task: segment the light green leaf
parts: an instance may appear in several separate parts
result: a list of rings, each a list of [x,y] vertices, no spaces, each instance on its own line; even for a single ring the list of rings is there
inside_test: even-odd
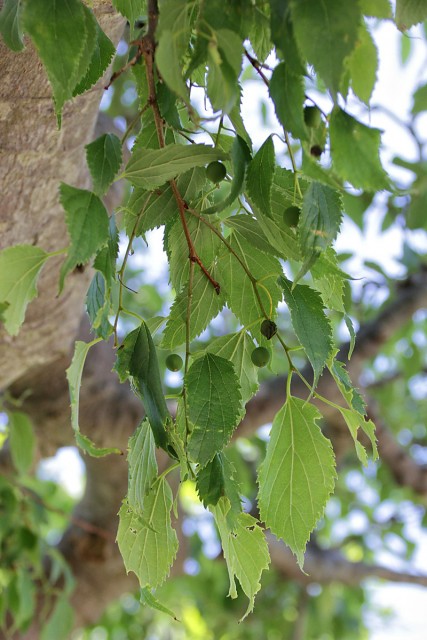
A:
[[[427,5],[425,0],[396,0],[396,9],[395,22],[399,29],[403,31],[427,19]]]
[[[40,640],[66,640],[72,631],[74,619],[74,610],[70,603],[68,602],[67,597],[59,597],[56,602],[53,610],[46,624],[42,628],[40,636]]]
[[[344,317],[344,320],[350,335],[350,346],[348,355],[348,359],[350,359],[352,355],[355,345],[356,337],[356,333],[351,319],[349,315],[346,314]]]
[[[391,6],[389,0],[360,0],[360,6],[363,14],[370,17],[385,18],[392,18],[392,13]]]
[[[160,72],[163,79],[167,86],[186,102],[189,100],[189,92],[182,75],[182,66],[180,63],[180,54],[177,48],[177,41],[175,36],[176,32],[171,30],[169,31],[165,30],[161,34],[158,45],[156,49],[156,64]]]
[[[92,177],[93,184],[93,188],[96,194],[101,196],[107,191],[119,169],[122,161],[122,154],[121,143],[119,139],[116,135],[107,133],[99,137],[94,141],[85,147],[87,163]]]
[[[302,254],[306,259],[316,255],[326,250],[331,243],[335,240],[341,224],[342,218],[342,204],[340,196],[337,192],[329,187],[317,182],[312,182],[309,186],[304,195],[301,214],[299,218],[298,226],[299,234],[299,242]]]
[[[62,108],[66,100],[71,99],[74,88],[86,71],[96,40],[96,22],[92,12],[78,0],[68,0],[66,4],[60,3],[55,0],[32,0],[23,6],[23,21],[25,30],[30,36],[46,69],[53,92],[58,121],[60,125]]]
[[[155,610],[157,610],[170,616],[177,621],[178,621],[177,617],[171,610],[166,607],[156,598],[148,587],[145,587],[140,589],[140,603],[149,607]]]
[[[290,281],[281,275],[279,282],[283,288],[285,301],[288,306],[291,316],[292,325],[299,341],[303,347],[314,371],[314,385],[317,384],[318,379],[332,351],[332,332],[330,323],[324,312],[324,308],[319,293],[305,285],[297,285],[293,287]]]
[[[156,445],[168,451],[168,440],[165,428],[166,422],[171,419],[164,397],[156,351],[151,335],[145,322],[142,322],[140,326],[128,334],[119,349],[117,355],[117,360],[114,368],[118,373],[121,382],[129,378],[135,392],[141,399],[153,432]]]
[[[270,560],[267,543],[263,531],[258,525],[257,520],[248,513],[241,513],[236,520],[235,527],[231,530],[228,523],[227,515],[230,509],[230,504],[227,498],[221,498],[216,507],[211,507],[219,532],[228,571],[230,583],[229,596],[237,599],[237,591],[235,581],[236,577],[249,600],[248,607],[241,621],[253,610],[255,595],[261,589],[260,581],[263,570],[268,568]]]
[[[267,215],[271,215],[271,191],[275,168],[275,152],[271,134],[265,141],[253,158],[248,167],[247,176],[247,188],[249,196],[259,208],[263,210]]]
[[[122,454],[122,450],[115,448],[98,448],[88,437],[81,434],[79,424],[79,404],[81,383],[83,370],[88,351],[94,345],[100,341],[100,337],[88,343],[77,341],[75,344],[75,349],[72,361],[66,372],[69,387],[71,408],[71,423],[75,433],[76,442],[85,452],[94,457],[101,457],[113,453]]]
[[[88,67],[85,74],[73,89],[73,97],[84,93],[91,88],[104,73],[111,61],[115,53],[115,47],[111,41],[102,30],[97,23],[96,26],[96,38],[94,48]]]
[[[157,476],[158,469],[155,454],[155,444],[153,434],[148,420],[143,420],[129,440],[128,451],[128,462],[129,468],[128,477],[128,500],[130,508],[137,514],[142,515],[146,497],[152,487]]]
[[[0,13],[0,32],[6,45],[13,51],[21,51],[24,47],[22,36],[21,13],[22,9],[21,4],[21,0],[5,0],[3,7]]]
[[[171,350],[183,344],[186,338],[186,321],[189,308],[189,339],[192,340],[198,336],[208,325],[210,321],[218,315],[224,305],[225,301],[223,292],[218,295],[212,284],[196,264],[193,281],[192,294],[190,308],[188,307],[188,285],[185,285],[177,296],[172,306],[165,330],[162,342],[162,347]],[[208,268],[213,278],[217,279],[216,271]]]
[[[378,59],[378,55],[376,46],[369,32],[363,24],[359,28],[358,42],[348,61],[348,67],[351,77],[351,85],[354,92],[364,103],[368,105],[377,79]]]
[[[5,327],[10,335],[16,335],[24,320],[27,305],[37,294],[37,280],[43,266],[49,255],[39,247],[30,245],[19,245],[12,247],[8,247],[0,252],[0,302],[8,306],[3,306],[2,311]]]
[[[344,12],[341,0],[325,0],[321,3],[317,0],[291,0],[291,11],[296,39],[300,50],[334,94],[338,93],[344,66],[345,59],[350,55],[356,44],[358,28],[361,18],[361,14],[357,2],[347,3]]]
[[[329,370],[335,381],[348,406],[356,411],[363,417],[366,415],[366,408],[364,400],[357,389],[353,385],[343,363],[334,359],[328,364]]]
[[[316,422],[322,417],[315,407],[305,401],[289,396],[285,404],[274,418],[265,459],[259,471],[259,498],[260,517],[276,536],[283,539],[296,556],[299,566],[303,566],[305,548],[311,532],[322,515],[329,496],[333,491],[336,474],[333,449],[330,441],[324,437]]]
[[[109,322],[108,317],[110,310],[110,300],[109,291],[106,289],[104,276],[98,271],[93,278],[89,287],[86,299],[86,308],[88,313],[92,328],[97,336],[107,340],[113,330],[112,326]]]
[[[368,437],[371,443],[374,460],[378,458],[378,454],[375,435],[375,424],[370,420],[366,420],[357,410],[344,408],[340,407],[340,412],[344,419],[349,429],[351,435],[354,441],[356,452],[359,460],[366,466],[368,462],[368,459],[366,451],[362,444],[357,440],[357,433],[360,426],[363,431]]]
[[[213,161],[226,159],[228,155],[219,149],[202,144],[187,145],[171,144],[161,149],[143,149],[139,148],[135,150],[129,162],[123,175],[135,186],[150,190],[162,185],[167,181],[195,167],[203,166]]]
[[[225,113],[229,113],[240,98],[240,88],[238,82],[238,78],[240,71],[243,49],[240,37],[233,31],[227,29],[217,30],[214,38],[209,41],[208,51],[207,93],[214,111],[222,111]]]
[[[61,292],[66,275],[79,264],[85,264],[109,239],[109,223],[108,214],[101,200],[92,192],[76,188],[61,182],[60,189],[60,200],[66,214],[65,218],[71,242],[66,259],[61,268],[59,288]]]
[[[167,578],[178,549],[178,541],[176,533],[171,525],[171,512],[173,500],[171,488],[164,478],[160,478],[146,496],[144,502],[144,509],[141,517],[131,509],[125,500],[119,512],[119,524],[117,536],[117,541],[127,572],[131,571],[135,573],[142,588],[148,585],[153,588],[157,587]]]
[[[380,135],[380,130],[368,127],[337,107],[333,110],[330,121],[330,130],[331,150],[334,168],[337,174],[343,179],[348,181],[356,187],[371,191],[375,191],[387,188],[389,184],[386,173],[382,167],[379,159]]]
[[[31,468],[33,461],[35,445],[35,439],[31,422],[26,414],[21,412],[9,412],[9,438],[10,448],[13,464],[20,474],[26,474]]]
[[[421,86],[417,89],[413,95],[413,101],[412,114],[415,115],[422,112],[427,110],[427,84]]]
[[[284,130],[290,132],[294,137],[303,140],[308,139],[307,130],[304,121],[303,105],[305,100],[305,93],[303,77],[293,73],[284,61],[275,67],[270,81],[269,90],[270,96],[274,103],[276,115]]]
[[[315,288],[320,292],[325,306],[330,309],[333,309],[341,313],[345,313],[344,300],[343,301],[345,283],[348,281],[347,276],[344,272],[340,270],[336,263],[335,253],[330,250],[321,254],[311,268],[311,275],[313,276]]]
[[[248,333],[244,331],[219,337],[212,340],[206,348],[207,352],[215,354],[232,362],[239,381],[243,407],[256,392],[258,388],[258,368],[252,363],[251,354],[255,346]]]
[[[277,276],[283,272],[279,261],[275,257],[254,251],[251,245],[237,232],[233,232],[232,236],[227,239],[229,243],[241,262],[226,248],[218,260],[218,274],[219,280],[226,294],[227,304],[236,316],[244,326],[250,326],[258,319],[264,318],[264,313],[260,306],[257,295],[251,280],[242,266],[241,261],[257,283],[257,290],[265,312],[272,320],[276,315],[277,304],[282,298],[280,289],[277,285]]]
[[[189,456],[196,462],[203,466],[213,458],[228,442],[239,419],[241,398],[238,380],[232,364],[224,358],[208,353],[194,362],[190,368],[185,378],[185,383],[188,402],[188,417],[193,426],[188,445]]]
[[[257,220],[248,214],[240,214],[228,218],[224,221],[227,226],[238,231],[241,236],[254,247],[265,253],[277,256],[281,254],[268,241]]]

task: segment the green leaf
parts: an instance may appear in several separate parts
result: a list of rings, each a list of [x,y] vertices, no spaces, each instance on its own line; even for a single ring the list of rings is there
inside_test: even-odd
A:
[[[157,475],[158,469],[155,454],[155,444],[153,434],[148,420],[143,420],[129,440],[128,453],[129,477],[128,484],[128,504],[135,514],[143,515],[145,499],[153,485]]]
[[[189,456],[196,462],[203,466],[213,458],[228,442],[239,419],[241,398],[238,380],[232,364],[224,358],[208,353],[195,361],[190,368],[185,378],[185,384],[188,402],[188,417],[193,426],[188,445]]]
[[[303,77],[293,73],[284,61],[275,67],[270,81],[269,90],[270,96],[274,103],[276,115],[284,130],[290,132],[294,137],[303,140],[307,139],[307,130],[304,121],[303,105],[305,100],[305,93]]]
[[[358,412],[362,417],[366,415],[366,408],[364,400],[357,389],[353,385],[343,363],[334,359],[328,365],[329,370],[333,377],[339,389],[350,408],[351,408]]]
[[[254,247],[265,253],[277,256],[281,254],[270,244],[256,219],[247,214],[240,214],[228,218],[224,221],[227,226],[238,231],[241,236]]]
[[[321,293],[323,301],[326,307],[337,311],[341,313],[345,313],[344,301],[343,297],[345,284],[348,280],[348,276],[337,266],[337,260],[334,252],[330,249],[320,255],[311,268],[311,274],[313,277],[316,289]]]
[[[386,173],[382,167],[379,159],[380,135],[380,130],[368,127],[337,107],[333,110],[330,121],[330,130],[331,150],[334,168],[337,174],[343,179],[348,181],[356,187],[371,191],[386,189],[389,185]]]
[[[206,508],[210,505],[215,506],[222,497],[227,497],[230,503],[229,522],[235,523],[235,518],[242,510],[241,500],[239,494],[239,488],[235,476],[235,470],[233,466],[223,453],[219,453],[204,467],[198,470],[196,484],[197,491],[200,499]]]
[[[114,6],[122,15],[128,19],[132,30],[133,30],[134,24],[137,19],[141,17],[145,17],[147,13],[147,0],[112,0]]]
[[[119,139],[116,135],[107,133],[99,137],[95,141],[85,146],[87,163],[92,177],[94,191],[97,195],[101,196],[107,191],[119,169],[122,161],[122,154],[121,143]]]
[[[114,368],[118,373],[121,382],[129,378],[135,392],[141,399],[153,433],[156,445],[168,451],[168,440],[165,428],[166,422],[171,419],[164,397],[156,351],[151,335],[145,322],[142,322],[140,326],[128,334],[119,349],[117,355],[117,360]]]
[[[289,396],[285,404],[274,418],[265,459],[261,466],[259,474],[259,498],[260,517],[277,537],[282,538],[296,556],[299,566],[303,566],[305,548],[311,532],[322,515],[328,499],[333,490],[336,475],[333,449],[330,441],[323,436],[316,422],[321,419],[321,415],[315,407],[305,401]]]
[[[233,232],[232,236],[227,239],[236,256],[232,254],[226,247],[218,260],[218,274],[219,280],[226,294],[227,304],[243,325],[248,327],[258,320],[264,318],[264,313],[260,306],[257,291],[265,312],[272,320],[276,315],[276,307],[282,296],[280,289],[277,285],[277,277],[283,272],[280,263],[275,257],[254,251],[244,238],[240,236],[238,232]],[[256,289],[241,263],[243,263],[257,284]]]
[[[208,325],[210,321],[218,315],[224,305],[225,301],[223,293],[218,295],[212,284],[196,264],[194,276],[190,306],[188,304],[188,287],[187,283],[176,297],[171,309],[162,341],[162,347],[172,350],[185,343],[186,335],[186,327],[187,313],[189,316],[189,337],[190,341],[197,337]],[[215,271],[208,268],[213,278],[217,279]]]
[[[67,597],[59,597],[47,622],[42,628],[40,636],[40,640],[66,640],[69,636],[72,630],[74,621],[74,610],[70,603],[68,602]]]
[[[403,31],[427,19],[427,6],[425,0],[396,0],[396,9],[395,22],[399,29]]]
[[[60,201],[66,213],[66,222],[71,241],[67,257],[61,268],[60,277],[60,291],[62,291],[66,275],[78,265],[86,263],[92,256],[99,249],[109,240],[109,223],[108,214],[101,200],[92,192],[76,188],[61,182],[60,189]]]
[[[171,30],[167,31],[166,30],[161,33],[158,45],[156,48],[156,64],[164,81],[170,89],[183,99],[187,103],[189,100],[189,92],[182,75],[182,66],[180,63],[180,55],[177,47],[176,32]]]
[[[32,466],[35,448],[35,439],[31,422],[26,414],[21,412],[9,412],[9,438],[10,448],[13,464],[20,474],[26,474]]]
[[[204,215],[222,211],[232,204],[241,192],[243,188],[247,167],[251,159],[251,156],[249,148],[244,140],[240,136],[236,135],[233,142],[231,150],[231,156],[233,167],[233,178],[229,194],[222,200],[218,204],[214,205],[203,211]]]
[[[249,196],[259,208],[263,210],[267,215],[271,215],[271,192],[275,168],[275,152],[271,134],[265,141],[253,158],[248,167],[247,176],[247,188]]]
[[[267,543],[263,531],[258,525],[257,520],[248,513],[240,513],[236,520],[235,527],[231,530],[229,526],[227,516],[230,509],[230,502],[225,498],[221,498],[217,506],[211,507],[219,532],[228,571],[230,583],[229,596],[237,599],[237,591],[235,581],[236,577],[249,600],[248,607],[241,621],[253,610],[255,595],[261,589],[260,581],[263,570],[268,568],[270,560]]]
[[[222,150],[202,144],[186,145],[170,144],[166,148],[158,149],[143,149],[139,148],[134,151],[123,175],[135,186],[150,190],[162,185],[167,181],[195,167],[203,166],[215,160],[224,160],[228,156]]]
[[[94,261],[94,268],[101,272],[106,280],[107,287],[111,287],[112,283],[116,280],[116,264],[119,248],[119,237],[114,214],[109,218],[109,235],[107,243],[107,246],[103,247],[98,253]]]
[[[308,188],[304,195],[301,214],[298,221],[299,241],[301,252],[305,259],[315,256],[321,252],[326,250],[335,239],[339,230],[342,220],[342,204],[340,196],[337,192],[329,187],[317,182],[312,182]]]
[[[148,585],[153,588],[157,587],[167,578],[178,549],[178,540],[175,532],[171,525],[171,512],[173,500],[171,488],[164,478],[159,478],[149,493],[145,496],[143,513],[141,517],[131,509],[128,503],[124,502],[119,512],[119,524],[117,536],[117,541],[127,572],[131,571],[135,573],[142,588]]]
[[[354,442],[357,455],[362,464],[367,465],[368,459],[366,451],[362,444],[357,440],[357,433],[360,426],[363,431],[368,437],[371,443],[373,454],[373,458],[374,460],[378,458],[378,454],[375,435],[375,424],[370,420],[366,420],[357,410],[344,408],[340,407],[339,410],[347,425]]]
[[[276,47],[283,55],[278,57],[284,58],[290,69],[296,74],[300,75],[306,72],[305,66],[301,59],[295,39],[294,32],[290,10],[290,0],[270,0],[270,12],[271,38]]]
[[[364,103],[368,105],[377,79],[378,61],[378,54],[376,46],[369,32],[363,24],[359,29],[359,34],[356,46],[348,61],[348,67],[351,77],[351,85],[354,92]]]
[[[361,14],[357,2],[347,3],[344,11],[341,0],[326,0],[322,2],[315,0],[292,0],[291,9],[296,39],[300,50],[324,81],[326,85],[334,94],[338,93],[343,72],[345,59],[350,55],[356,44],[358,29],[361,19]]]
[[[330,323],[324,312],[324,308],[319,294],[306,285],[297,285],[292,288],[292,283],[282,275],[278,281],[283,288],[285,301],[289,308],[293,328],[300,343],[303,347],[314,371],[314,385],[317,384],[318,379],[331,353],[332,347],[332,332]]]
[[[234,31],[227,29],[222,29],[215,32],[214,37],[208,42],[208,58],[207,91],[208,96],[214,111],[221,111],[228,114],[233,108],[240,98],[240,88],[238,82],[238,77],[240,73],[241,63],[243,50],[241,38]]]
[[[71,98],[76,85],[86,71],[93,50],[95,46],[96,22],[92,12],[88,9],[78,0],[68,0],[65,5],[54,0],[33,0],[26,2],[23,8],[23,21],[25,30],[30,36],[46,69],[53,92],[58,121],[60,125],[62,108],[66,100]]]
[[[389,0],[360,0],[360,4],[361,10],[363,14],[369,17],[386,18],[392,18],[392,13],[391,6]]]
[[[87,69],[85,74],[73,89],[73,97],[84,93],[90,89],[103,75],[111,61],[115,53],[115,47],[111,41],[102,30],[97,23],[96,26],[96,37],[93,52]]]
[[[110,310],[110,297],[109,292],[106,288],[105,283],[105,279],[101,273],[97,272],[92,280],[87,293],[86,302],[86,307],[92,327],[97,337],[107,340],[113,330],[108,318]]]
[[[258,368],[252,363],[251,354],[255,346],[253,341],[247,332],[243,331],[239,331],[238,333],[230,334],[213,339],[206,348],[207,352],[212,353],[228,360],[232,363],[239,381],[242,401],[243,408],[251,397],[255,394],[258,389]]]
[[[153,609],[159,611],[168,615],[177,621],[178,620],[175,614],[169,609],[162,604],[153,594],[149,588],[145,587],[140,589],[140,604],[148,606]]]
[[[75,344],[75,349],[72,361],[66,372],[69,387],[71,408],[71,423],[75,433],[76,442],[80,448],[93,457],[101,457],[113,453],[122,454],[122,450],[115,448],[98,448],[88,437],[81,434],[79,424],[79,404],[81,383],[83,370],[88,351],[95,344],[101,340],[98,338],[88,343],[77,341]]]
[[[24,320],[27,305],[37,294],[37,280],[43,266],[49,255],[39,247],[28,245],[18,245],[13,247],[8,247],[0,252],[0,302],[5,304],[2,313],[6,330],[11,335],[16,335]]]
[[[5,0],[3,7],[0,13],[0,32],[6,45],[13,51],[21,51],[24,47],[22,36],[21,13],[21,0]]]
[[[415,115],[427,110],[427,84],[421,86],[417,89],[413,95],[413,101],[412,114]]]

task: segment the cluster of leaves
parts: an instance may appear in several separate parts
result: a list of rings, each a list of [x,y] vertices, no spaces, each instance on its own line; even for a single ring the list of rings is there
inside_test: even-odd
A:
[[[263,529],[255,517],[243,511],[237,473],[224,451],[245,413],[245,405],[258,389],[257,349],[271,352],[271,340],[282,346],[288,371],[286,401],[274,419],[264,461],[258,471],[260,520],[291,548],[302,568],[305,546],[333,490],[336,474],[331,443],[320,431],[321,412],[309,402],[312,397],[332,404],[317,393],[316,384],[327,367],[342,396],[342,405],[334,405],[349,427],[361,463],[367,463],[367,453],[356,437],[360,428],[369,436],[375,458],[374,424],[366,418],[364,404],[341,362],[336,361],[330,316],[343,318],[354,341],[348,302],[349,284],[332,246],[340,228],[349,185],[369,195],[392,187],[379,159],[380,131],[359,121],[342,107],[350,91],[368,106],[376,79],[377,53],[365,18],[392,19],[391,7],[386,0],[364,0],[344,5],[336,0],[273,0],[269,2],[173,0],[149,1],[114,0],[114,7],[128,19],[136,46],[130,58],[139,99],[139,115],[122,138],[107,133],[87,146],[87,162],[93,183],[92,192],[62,183],[59,190],[71,244],[51,254],[36,246],[9,247],[0,253],[0,304],[5,327],[14,336],[23,322],[27,304],[35,297],[37,277],[50,256],[66,252],[59,279],[60,292],[70,271],[92,259],[95,273],[87,295],[87,309],[96,338],[90,343],[78,342],[67,374],[70,387],[73,426],[78,444],[86,453],[97,456],[115,453],[116,449],[100,449],[80,432],[78,414],[80,384],[86,355],[93,344],[114,334],[117,347],[119,319],[125,313],[135,314],[123,305],[127,261],[136,238],[157,227],[164,227],[164,243],[169,262],[171,287],[176,294],[168,317],[138,318],[139,325],[123,338],[115,367],[121,381],[129,380],[147,415],[129,441],[129,490],[119,514],[118,542],[127,570],[137,574],[146,603],[161,607],[151,592],[165,581],[177,552],[177,536],[170,522],[174,499],[166,474],[178,467],[183,480],[194,480],[200,500],[211,511],[217,525],[230,580],[230,597],[237,597],[236,578],[249,600],[247,612],[251,611],[269,555]],[[51,82],[58,121],[65,101],[89,89],[103,75],[115,51],[90,10],[79,0],[69,0],[65,9],[52,0],[6,1],[0,16],[0,29],[6,43],[16,51],[23,47],[22,30],[33,40]],[[243,59],[252,65],[266,86],[283,133],[276,140],[286,147],[292,170],[277,165],[273,135],[268,136],[256,152],[240,112]],[[177,412],[172,416],[166,403],[152,334],[156,333],[163,350],[181,350],[185,360],[182,390],[176,394]],[[276,328],[281,303],[288,307],[299,354],[304,353],[313,370],[309,382],[295,363],[294,351]],[[197,347],[196,340],[226,305],[239,323],[238,331],[211,340],[204,348]],[[131,184],[130,196],[120,211],[119,222],[106,211],[102,198],[117,177]],[[406,28],[427,17],[427,10],[419,3],[397,0],[395,21]],[[331,113],[323,113],[305,90],[313,71],[333,99]],[[291,379],[296,374],[306,383],[308,399],[302,400],[291,395]],[[122,146],[137,125],[139,129],[127,165],[122,169]],[[159,476],[155,454],[156,446],[165,450],[174,462]],[[118,269],[118,227],[128,236],[125,256]],[[201,87],[211,111],[207,117],[198,113],[196,96]],[[207,143],[196,142],[202,132]]]

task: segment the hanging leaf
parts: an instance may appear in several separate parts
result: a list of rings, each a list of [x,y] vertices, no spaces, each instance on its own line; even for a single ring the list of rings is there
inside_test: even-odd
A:
[[[110,217],[109,224],[109,231],[107,245],[98,252],[94,261],[94,268],[101,272],[105,279],[107,287],[110,288],[116,279],[116,263],[119,250],[119,235],[115,220],[114,214]]]
[[[152,592],[148,587],[145,587],[140,589],[140,602],[142,605],[146,605],[153,609],[170,616],[175,620],[179,621],[175,614],[171,610],[166,607],[154,596]]]
[[[74,621],[74,609],[68,601],[66,595],[58,598],[51,614],[46,623],[43,625],[40,636],[40,640],[66,640],[69,636],[72,630]]]
[[[91,88],[103,75],[111,61],[115,53],[115,47],[111,41],[96,23],[96,37],[93,52],[86,72],[82,79],[78,82],[73,91],[73,97],[83,94]]]
[[[13,464],[20,474],[26,474],[32,466],[35,448],[35,438],[32,425],[28,417],[25,413],[15,411],[9,413],[9,435],[10,451],[12,458]]]
[[[61,268],[59,285],[60,293],[63,288],[66,275],[80,264],[85,264],[109,239],[109,221],[107,212],[101,200],[93,192],[79,189],[61,182],[60,189],[60,200],[65,212],[66,223],[71,242],[66,259]]]
[[[303,106],[305,99],[305,94],[303,77],[299,75],[295,75],[289,68],[285,62],[281,62],[274,70],[270,81],[269,90],[270,96],[274,103],[276,115],[284,130],[290,133],[296,138],[303,140],[307,139],[308,135],[304,120]]]
[[[316,423],[322,416],[315,407],[302,400],[289,396],[286,402],[274,419],[267,448],[266,457],[259,471],[259,494],[258,499],[261,519],[277,537],[282,538],[296,556],[300,569],[303,565],[305,548],[310,535],[323,513],[328,499],[333,490],[336,475],[332,445],[323,435]]]
[[[348,61],[348,67],[351,77],[351,85],[354,92],[364,103],[368,105],[377,79],[378,61],[377,49],[371,35],[363,24],[359,29],[359,37],[355,48]]]
[[[281,254],[270,244],[256,219],[247,214],[241,214],[228,218],[225,222],[226,226],[237,230],[242,237],[254,247],[265,253],[276,256]]]
[[[97,195],[101,196],[107,191],[119,169],[122,161],[121,143],[118,137],[113,134],[104,134],[85,147],[87,162],[92,178],[94,191]]]
[[[159,479],[144,499],[144,508],[141,516],[134,512],[125,500],[119,512],[119,524],[117,536],[117,542],[128,574],[131,571],[136,574],[142,589],[147,586],[154,588],[158,587],[167,577],[178,550],[178,541],[176,533],[171,524],[171,512],[173,500],[171,488],[164,478]]]
[[[87,293],[86,302],[86,307],[92,327],[97,337],[107,340],[113,330],[108,318],[110,310],[110,299],[109,292],[106,288],[105,284],[105,280],[102,274],[97,272],[92,280]]]
[[[21,51],[24,47],[22,36],[21,13],[22,11],[21,0],[5,0],[0,13],[0,32],[6,45],[13,51]]]
[[[237,377],[232,364],[224,358],[208,353],[195,361],[190,368],[185,378],[185,384],[188,402],[188,417],[193,426],[188,445],[188,452],[192,460],[204,466],[227,444],[239,419],[241,396]]]
[[[371,443],[374,460],[378,458],[378,454],[375,435],[375,426],[371,420],[367,420],[362,416],[360,415],[359,411],[352,409],[340,408],[339,410],[347,425],[354,442],[357,455],[359,460],[366,466],[368,462],[368,459],[366,451],[363,445],[357,440],[357,433],[360,426],[363,432],[367,435]]]
[[[319,294],[306,285],[297,285],[292,288],[292,283],[282,275],[278,280],[283,289],[285,301],[289,308],[293,328],[299,341],[303,347],[314,371],[314,385],[316,385],[319,377],[330,355],[332,348],[332,332],[330,323],[324,312],[324,308]]]
[[[17,245],[0,251],[0,302],[3,303],[2,314],[6,331],[11,335],[16,335],[24,320],[27,305],[37,294],[37,281],[41,270],[50,255],[38,247],[30,245]]]
[[[155,454],[155,444],[153,434],[148,420],[143,420],[129,440],[128,452],[129,476],[127,497],[129,505],[135,514],[143,515],[145,500],[156,479],[158,470]]]
[[[331,150],[334,168],[336,172],[341,178],[350,182],[357,188],[374,191],[388,188],[388,180],[379,160],[380,131],[366,126],[338,107],[333,110],[330,121],[330,130]]]
[[[326,250],[331,243],[335,240],[341,224],[342,218],[342,204],[341,199],[338,193],[329,187],[317,182],[312,182],[308,188],[304,195],[301,213],[298,224],[299,236],[299,242],[302,254],[306,260]]]
[[[204,467],[200,469],[197,474],[196,486],[199,497],[206,508],[210,505],[215,506],[222,496],[228,498],[230,505],[230,510],[227,515],[228,522],[236,523],[236,517],[242,510],[241,499],[239,493],[239,488],[235,476],[235,470],[233,466],[223,453],[219,453]]]
[[[247,173],[247,189],[249,197],[253,200],[257,207],[263,210],[267,215],[271,215],[271,191],[275,167],[275,152],[271,134],[263,144],[250,162]]]
[[[248,513],[241,513],[236,520],[235,527],[231,530],[228,524],[227,515],[230,509],[230,504],[227,498],[221,498],[217,505],[211,508],[219,531],[230,582],[229,596],[237,599],[236,577],[249,600],[248,607],[241,621],[253,610],[255,595],[261,589],[260,581],[263,570],[267,569],[270,561],[267,543],[262,530],[258,525],[257,520]]]
[[[427,7],[424,0],[396,0],[396,11],[395,20],[396,24],[400,30],[404,31],[415,25],[427,19]]]
[[[301,58],[295,38],[290,8],[291,3],[290,0],[270,0],[270,18],[271,38],[276,47],[282,55],[287,64],[294,74],[300,75],[306,72],[305,66]]]

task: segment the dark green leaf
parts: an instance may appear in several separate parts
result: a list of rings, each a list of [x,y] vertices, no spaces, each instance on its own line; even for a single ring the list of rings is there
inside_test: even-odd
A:
[[[92,192],[76,188],[61,182],[60,189],[60,201],[66,213],[65,218],[71,242],[66,260],[61,267],[60,278],[60,292],[62,289],[66,275],[79,264],[84,264],[108,241],[109,233],[109,221],[107,212],[101,200]]]
[[[107,287],[111,287],[112,283],[116,278],[116,264],[119,248],[119,236],[114,215],[111,215],[109,222],[109,235],[107,245],[100,250],[96,256],[93,267],[102,273],[106,281]]]
[[[86,302],[86,306],[92,328],[97,336],[107,340],[111,334],[113,329],[108,319],[110,308],[110,297],[105,285],[105,279],[101,273],[97,272],[92,280],[87,293]]]
[[[107,191],[119,169],[122,161],[122,156],[121,143],[118,137],[113,134],[104,134],[85,147],[87,162],[92,178],[94,191],[97,195],[101,196]]]
[[[189,419],[193,426],[188,445],[188,451],[191,458],[202,466],[206,464],[227,444],[238,421],[240,413],[240,389],[233,365],[227,360],[218,356],[208,353],[195,361],[186,375],[185,382],[187,392]]]
[[[90,89],[105,72],[115,53],[115,48],[113,44],[100,27],[96,23],[96,39],[94,49],[89,64],[85,74],[73,89],[73,96],[79,95]]]
[[[315,0],[291,0],[291,7],[295,36],[300,50],[334,94],[338,93],[344,68],[345,59],[350,55],[356,44],[358,28],[361,20],[361,13],[357,2],[346,3],[344,11],[341,0],[326,0],[322,2]]]
[[[142,17],[146,17],[147,13],[147,0],[112,0],[114,7],[124,16],[128,19],[133,32],[134,24],[137,20]]]
[[[272,136],[269,136],[252,159],[248,167],[247,176],[247,188],[249,196],[259,208],[263,210],[267,215],[271,215],[271,191],[275,168],[275,154]]]
[[[386,173],[382,167],[379,158],[380,130],[368,127],[337,107],[332,112],[330,123],[330,130],[331,150],[334,167],[337,174],[343,179],[348,181],[356,187],[371,191],[376,191],[380,189],[386,189],[389,185]]]
[[[270,0],[271,37],[273,42],[282,54],[282,57],[288,65],[292,72],[298,75],[306,73],[305,66],[300,55],[295,39],[290,10],[290,0]]]
[[[291,316],[292,325],[299,341],[303,347],[313,368],[314,374],[314,383],[315,385],[332,351],[332,332],[330,323],[324,312],[323,304],[319,294],[306,285],[296,285],[293,289],[290,281],[281,275],[279,282],[283,288],[285,301],[289,308]]]
[[[21,0],[5,0],[3,7],[0,13],[0,32],[6,45],[14,51],[21,51],[24,47],[22,36],[21,13]]]
[[[305,100],[305,94],[303,77],[293,73],[284,61],[274,68],[269,87],[269,93],[274,103],[276,115],[283,128],[297,138],[303,140],[307,139],[307,131],[304,121],[303,105]]]
[[[396,0],[396,10],[395,21],[399,29],[403,31],[408,29],[414,25],[419,23],[427,19],[427,5],[425,0]]]
[[[121,382],[129,378],[135,391],[142,401],[155,439],[156,445],[168,451],[167,445],[168,441],[165,426],[166,422],[171,419],[164,397],[155,347],[150,333],[144,321],[139,327],[128,334],[119,349],[117,355],[117,360],[114,368],[118,372]]]
[[[238,487],[235,477],[235,470],[233,466],[223,453],[218,453],[207,465],[199,470],[197,475],[196,486],[199,497],[206,508],[210,505],[215,506],[221,497],[225,496],[229,499],[231,507],[231,511],[234,517],[242,510]]]
[[[242,214],[227,218],[225,224],[239,232],[239,234],[253,246],[263,252],[269,254],[277,256],[281,254],[268,241],[257,220],[248,214]]]

